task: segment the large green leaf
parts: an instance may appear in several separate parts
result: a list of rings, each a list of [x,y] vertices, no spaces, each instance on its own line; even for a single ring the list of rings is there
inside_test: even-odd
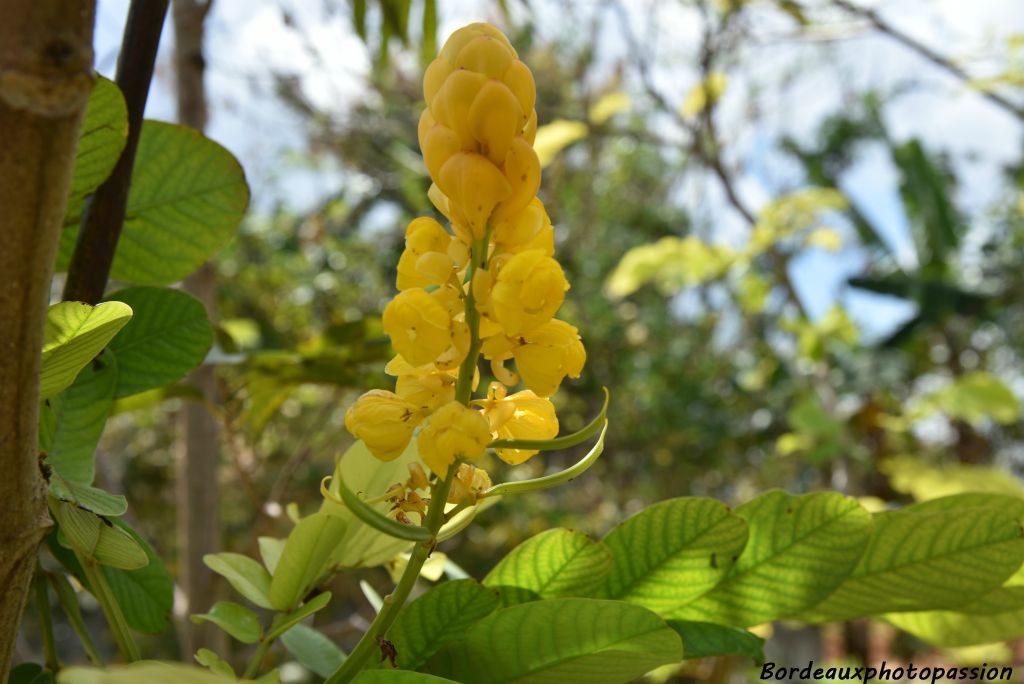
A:
[[[658,613],[666,614],[702,595],[723,579],[735,562],[746,543],[748,531],[745,521],[720,502],[704,498],[677,498],[653,505],[613,529],[603,540],[613,556],[613,567],[604,588],[605,595],[648,607]]]
[[[50,493],[63,501],[70,502],[87,511],[104,516],[122,516],[127,510],[127,501],[125,497],[120,495],[113,495],[101,489],[64,479],[56,472],[52,472],[50,478]]]
[[[354,684],[458,684],[451,680],[427,674],[402,670],[364,670],[353,679]]]
[[[66,501],[58,501],[53,510],[65,537],[75,551],[83,557],[102,565],[131,570],[145,567],[148,563],[148,558],[142,547],[126,532],[106,519]]]
[[[131,307],[121,302],[105,302],[94,307],[80,302],[59,302],[48,309],[44,332],[40,377],[40,399],[49,398],[70,386],[83,368],[98,355],[115,334],[128,322],[132,315]]]
[[[886,614],[885,619],[899,628],[935,645],[945,647],[960,647],[1016,639],[1024,633],[1024,585],[999,588],[973,601],[961,611],[924,611]]]
[[[618,601],[578,598],[562,598],[526,603],[498,610],[474,625],[463,640],[450,646],[439,661],[440,674],[458,681],[479,684],[509,684],[516,682],[535,684],[563,684],[567,682],[585,682],[589,684],[619,684],[633,680],[658,666],[679,661],[683,656],[680,637],[659,617],[645,608]]]
[[[177,381],[202,362],[213,341],[212,330],[203,305],[187,293],[169,288],[137,287],[118,291],[108,298],[127,303],[134,312],[133,318],[111,341],[108,348],[116,356],[118,364],[118,384],[116,396],[122,397]]]
[[[65,480],[87,485],[94,480],[94,453],[111,410],[118,380],[116,358],[109,352],[105,352],[80,372],[73,385],[54,397],[43,402],[40,418],[40,448],[46,455],[46,462]]]
[[[104,566],[100,568],[121,608],[128,623],[132,628],[143,633],[156,634],[163,632],[168,626],[174,598],[174,588],[173,581],[167,569],[150,544],[139,534],[119,520],[114,520],[113,523],[129,534],[144,549],[149,561],[145,567],[134,570],[123,570]]]
[[[125,145],[128,131],[127,110],[124,98],[115,83],[103,77],[96,77],[81,126],[68,207],[69,211],[80,211],[82,198],[96,190],[112,171]]]
[[[401,457],[384,463],[373,456],[361,441],[357,441],[347,450],[338,463],[330,488],[331,493],[339,500],[338,482],[343,481],[350,491],[365,498],[373,498],[382,494],[394,483],[409,479],[408,464],[420,462],[414,439]],[[331,558],[331,564],[342,567],[369,567],[384,564],[413,545],[409,542],[386,535],[361,521],[343,505],[328,498],[324,500],[320,510],[347,522],[344,535]],[[389,506],[385,501],[374,505],[378,513],[387,514]]]
[[[874,515],[874,531],[855,571],[827,598],[803,616],[813,620],[843,620],[861,616],[895,612],[958,608],[997,588],[1024,563],[1024,532],[1016,515],[994,508],[945,508],[949,501],[937,500],[899,510]]]
[[[323,512],[317,512],[300,520],[289,534],[270,583],[269,594],[271,605],[276,611],[290,611],[307,594],[314,584],[329,569],[331,556],[344,536],[347,525],[343,520]]]
[[[416,669],[436,652],[448,643],[462,639],[469,627],[498,608],[497,592],[481,585],[473,579],[445,582],[435,587],[412,602],[404,609],[387,635],[397,648],[399,666],[406,669]]]
[[[698,599],[672,612],[670,617],[694,619],[737,626],[751,626],[788,616],[816,605],[836,588],[856,566],[868,540],[872,523],[870,514],[853,498],[830,492],[794,496],[781,491],[771,491],[736,509],[736,513],[746,520],[749,526],[749,540],[740,557],[724,580]]]
[[[249,193],[242,168],[227,150],[190,128],[147,120],[143,126],[136,157],[123,227],[111,271],[111,278],[141,285],[167,285],[182,279],[219,251],[233,235],[247,208]],[[60,247],[59,270],[67,267],[79,230],[80,215],[69,212]]]
[[[262,636],[262,628],[258,617],[255,612],[239,604],[228,601],[217,601],[207,613],[191,615],[191,621],[197,624],[208,621],[215,624],[240,642],[250,644],[256,643]]]
[[[333,641],[320,632],[311,627],[301,624],[297,624],[280,636],[280,640],[289,653],[293,656],[305,667],[321,677],[328,677],[345,661],[345,654],[335,645]]]
[[[89,667],[70,667],[62,670],[58,676],[58,684],[225,684],[231,682],[243,682],[248,683],[254,681],[249,679],[238,680],[197,667],[183,664],[153,661],[142,661],[126,665],[117,665],[101,669]]]
[[[667,624],[678,632],[683,640],[685,658],[690,659],[718,656],[744,656],[752,658],[758,663],[764,662],[764,639],[745,630],[725,625],[697,621],[669,620]]]
[[[507,586],[528,589],[543,598],[593,595],[604,583],[611,569],[612,557],[605,545],[579,532],[563,529],[551,529],[526,540],[503,558],[483,580],[484,584],[492,587]]]
[[[258,606],[269,609],[273,609],[270,598],[271,577],[265,568],[255,560],[241,554],[225,552],[214,554],[207,554],[203,559],[204,563],[212,570],[227,579],[234,589],[246,598]]]

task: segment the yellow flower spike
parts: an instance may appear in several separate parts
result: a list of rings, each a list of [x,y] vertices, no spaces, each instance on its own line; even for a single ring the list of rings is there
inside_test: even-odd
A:
[[[384,330],[389,336],[396,351],[404,357],[411,365],[418,366],[432,362],[452,344],[452,337],[449,313],[436,299],[421,289],[411,289],[399,293],[384,309],[382,320]]]
[[[492,383],[489,393],[489,398],[483,402],[483,413],[488,419],[493,438],[497,440],[549,440],[558,435],[559,425],[553,404],[546,398],[537,396],[533,391],[527,390],[506,396],[506,389],[498,383]],[[495,449],[499,458],[512,465],[520,464],[536,454],[538,450],[518,449]]]
[[[442,57],[438,57],[429,64],[424,73],[423,84],[423,91],[425,102],[429,105],[436,96],[444,82],[454,69],[452,63],[448,60]]]
[[[521,129],[524,119],[520,104],[508,87],[499,81],[491,80],[481,88],[468,112],[469,127],[473,136],[480,145],[481,152],[497,166],[503,165],[513,140]]]
[[[395,393],[406,401],[426,411],[432,411],[445,404],[455,400],[455,386],[457,379],[456,375],[446,372],[439,371],[422,375],[403,375],[398,377],[395,389]]]
[[[459,209],[474,238],[478,240],[484,236],[487,223],[496,205],[511,194],[512,189],[505,177],[486,157],[472,153],[459,153],[452,156],[442,167],[439,178],[435,179],[441,189],[448,198],[450,207]],[[458,215],[453,210],[454,218],[458,220]]]
[[[497,223],[515,215],[530,204],[540,187],[541,171],[539,159],[531,144],[521,136],[513,139],[503,166],[503,173],[510,187],[510,192],[496,208],[492,220]]]
[[[507,336],[521,335],[549,321],[559,309],[569,286],[558,262],[545,254],[543,250],[526,250],[515,255],[501,267],[491,292],[491,311]]]
[[[525,385],[542,397],[553,395],[565,377],[579,377],[586,360],[586,352],[575,327],[561,320],[552,320],[522,335],[523,343],[512,350],[517,369]]]
[[[449,466],[459,459],[475,460],[484,454],[487,445],[492,439],[487,419],[478,411],[454,401],[437,409],[417,438],[417,444],[421,457],[426,465],[439,477],[445,477]]]
[[[464,70],[452,72],[445,81],[429,106],[437,123],[452,130],[458,138],[461,148],[468,151],[476,149],[476,142],[469,128],[468,113],[477,95],[488,80],[484,75]]]
[[[447,253],[452,237],[441,224],[430,218],[423,217],[412,220],[406,230],[406,247],[398,261],[396,287],[400,290],[415,288],[422,288],[446,282],[455,265]],[[441,260],[440,266],[424,269],[419,268],[420,260],[426,255],[437,255]]]
[[[420,145],[425,165],[431,177],[435,179],[439,177],[441,167],[451,156],[462,150],[462,145],[457,135],[451,129],[435,122],[419,137]]]
[[[371,390],[360,397],[346,413],[345,424],[349,432],[364,442],[373,455],[381,460],[390,461],[401,455],[410,442],[414,429],[423,419],[424,415],[418,407],[408,402],[394,393],[382,390]]]
[[[479,73],[493,79],[501,78],[508,70],[513,61],[518,61],[507,44],[489,35],[478,35],[463,46],[452,63],[454,69],[464,69]]]
[[[523,115],[520,125],[520,130],[527,125],[530,119],[534,120],[534,130],[536,126],[536,113],[534,109],[536,98],[536,87],[532,73],[525,63],[515,59],[510,65],[506,72],[502,75],[501,79],[509,88],[519,102]]]

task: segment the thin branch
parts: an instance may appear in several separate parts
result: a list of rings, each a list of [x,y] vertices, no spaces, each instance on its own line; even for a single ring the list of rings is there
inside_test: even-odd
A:
[[[972,78],[966,71],[946,57],[883,20],[874,10],[856,5],[848,0],[832,0],[833,5],[867,21],[879,32],[898,42],[966,84],[971,82]],[[1018,118],[1024,120],[1024,107],[1012,102],[993,90],[974,88],[979,94]]]
[[[93,304],[101,300],[105,291],[116,247],[125,217],[127,199],[144,111],[169,0],[132,0],[118,62],[116,81],[125,98],[128,115],[128,133],[125,147],[111,175],[99,188],[84,209],[78,239],[70,262],[63,296],[64,300],[81,301]]]

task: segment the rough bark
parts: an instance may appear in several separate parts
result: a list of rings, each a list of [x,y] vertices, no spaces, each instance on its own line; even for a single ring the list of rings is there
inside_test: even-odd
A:
[[[4,506],[0,521],[0,679],[6,682],[21,613],[25,604],[39,544],[51,524],[46,505],[46,489],[38,458],[38,382],[43,327],[50,293],[50,282],[72,174],[79,129],[92,84],[92,41],[95,7],[94,0],[0,0],[0,237],[0,433],[0,499]]]
[[[181,419],[182,434],[177,495],[180,581],[185,599],[185,612],[181,625],[183,657],[188,660],[200,645],[223,653],[227,644],[223,632],[210,623],[196,625],[187,619],[188,614],[206,611],[219,597],[221,587],[216,576],[202,562],[203,555],[220,551],[220,537],[218,468],[220,452],[219,426],[216,420],[202,404],[190,402],[185,405]],[[173,15],[175,30],[175,67],[179,122],[201,131],[206,127],[207,105],[204,79],[205,63],[203,48],[205,18],[211,2],[199,0],[174,0]],[[207,264],[184,281],[184,289],[204,303],[211,320],[215,317],[215,271]],[[190,375],[189,382],[198,387],[209,402],[219,403],[218,388],[213,367],[204,365]]]

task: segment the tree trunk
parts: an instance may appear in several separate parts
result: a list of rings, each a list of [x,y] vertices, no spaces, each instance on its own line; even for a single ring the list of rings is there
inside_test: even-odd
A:
[[[207,611],[220,595],[218,578],[202,562],[203,555],[220,551],[219,490],[218,484],[219,444],[219,425],[202,404],[187,401],[182,417],[182,436],[177,494],[180,582],[185,598],[185,614],[181,623],[183,658],[190,660],[198,647],[205,646],[223,654],[227,643],[223,632],[210,623],[195,625],[188,618],[188,614]],[[201,131],[205,128],[207,109],[204,82],[205,61],[203,53],[204,20],[209,10],[209,2],[194,0],[174,0],[173,13],[176,40],[175,64],[179,122]],[[184,289],[204,303],[211,321],[215,313],[215,272],[208,263],[184,281]],[[213,368],[205,365],[190,374],[189,381],[200,389],[206,399],[216,405],[219,401],[217,384]]]
[[[6,681],[21,613],[25,604],[39,544],[51,524],[46,503],[46,488],[38,462],[38,381],[43,328],[50,292],[50,283],[72,175],[80,124],[92,83],[94,0],[0,0],[0,277],[0,318],[2,322],[0,379],[0,499],[3,503],[0,528],[0,681]]]

